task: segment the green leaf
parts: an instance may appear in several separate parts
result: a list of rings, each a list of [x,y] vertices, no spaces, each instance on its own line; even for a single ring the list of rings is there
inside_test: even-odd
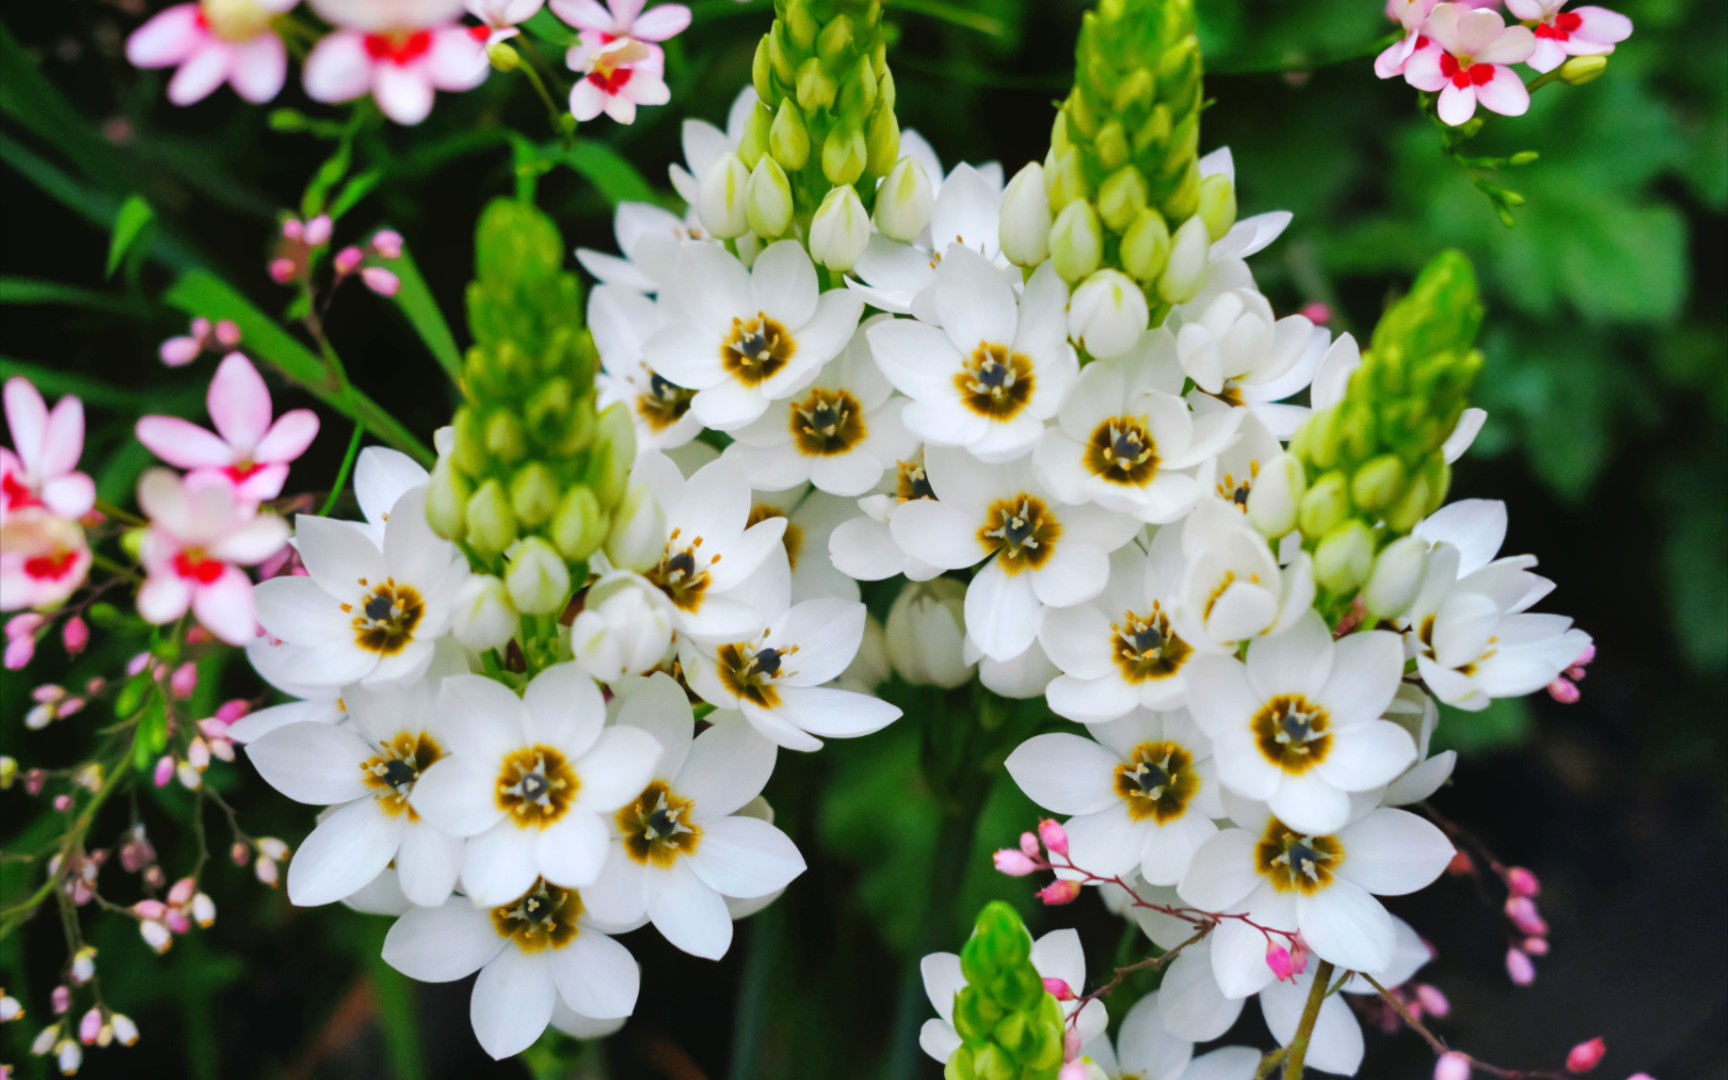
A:
[[[451,330],[410,253],[404,250],[401,256],[389,265],[400,281],[400,288],[395,299],[402,313],[451,380],[455,383],[460,378],[462,355]]]
[[[102,138],[95,123],[81,114],[48,79],[36,59],[23,48],[4,24],[0,24],[0,112],[68,158],[86,178],[112,191],[128,190],[127,170],[111,144]]]
[[[134,194],[122,204],[116,218],[107,261],[106,274],[110,279],[155,219],[155,213],[147,201],[140,196]]]
[[[111,294],[60,283],[27,278],[5,277],[0,279],[0,305],[33,306],[65,306],[86,308],[140,317],[150,317],[154,311],[147,304]]]
[[[631,163],[605,144],[589,140],[584,140],[574,147],[562,152],[559,159],[568,167],[590,180],[613,207],[622,202],[656,202],[655,190]]]
[[[51,397],[75,395],[87,406],[106,409],[129,415],[138,415],[148,412],[178,412],[183,407],[194,404],[204,395],[201,386],[165,395],[155,391],[149,395],[139,394],[136,390],[114,386],[99,379],[61,368],[8,358],[0,357],[0,381],[16,377],[25,377],[45,395]]]

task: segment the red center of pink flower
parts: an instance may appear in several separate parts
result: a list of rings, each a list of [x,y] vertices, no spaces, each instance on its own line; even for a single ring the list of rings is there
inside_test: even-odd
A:
[[[175,555],[173,565],[175,572],[183,579],[206,585],[212,584],[220,578],[225,569],[225,563],[209,558],[197,549],[186,549]]]
[[[1472,64],[1467,59],[1462,63],[1450,54],[1442,54],[1439,63],[1441,74],[1452,82],[1455,87],[1462,89],[1469,88],[1473,83],[1476,87],[1485,85],[1493,80],[1495,68],[1490,64]]]
[[[76,558],[76,551],[64,550],[51,555],[35,556],[27,559],[24,564],[25,575],[36,581],[60,581],[70,573]]]
[[[365,36],[364,47],[369,57],[375,61],[387,61],[403,66],[426,55],[432,48],[433,36],[430,31],[423,30],[408,34],[374,34]]]
[[[264,467],[257,463],[249,460],[244,462],[226,467],[224,472],[232,482],[239,484]]]
[[[1553,22],[1538,25],[1535,29],[1535,36],[1540,39],[1547,39],[1559,41],[1567,41],[1573,33],[1581,28],[1583,20],[1581,15],[1571,12],[1565,12],[1557,15]]]
[[[0,499],[8,510],[13,511],[42,506],[41,500],[36,497],[34,492],[18,478],[16,473],[9,472],[0,476]]]
[[[614,96],[620,93],[630,80],[633,74],[633,69],[625,67],[606,71],[595,71],[586,76],[587,80],[598,87],[609,96]]]

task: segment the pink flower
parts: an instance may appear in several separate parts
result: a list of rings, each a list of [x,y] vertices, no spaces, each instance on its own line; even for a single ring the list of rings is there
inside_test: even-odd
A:
[[[1529,66],[1542,74],[1554,70],[1570,56],[1604,55],[1612,53],[1616,44],[1627,39],[1632,33],[1633,25],[1630,19],[1620,13],[1594,6],[1586,6],[1570,12],[1562,11],[1568,0],[1507,0],[1507,7],[1513,16],[1531,26],[1536,40],[1535,50],[1528,59]]]
[[[453,22],[461,10],[460,0],[312,0],[313,9],[338,29],[318,42],[304,64],[304,88],[311,99],[328,104],[344,103],[371,94],[385,115],[401,125],[417,125],[430,113],[436,91],[458,92],[472,89],[486,79],[489,69],[483,52],[490,32],[486,27],[465,27]]]
[[[145,474],[138,485],[138,503],[151,520],[140,555],[147,577],[136,602],[144,620],[159,625],[181,618],[189,608],[208,631],[229,644],[244,645],[256,635],[251,582],[239,567],[258,564],[276,553],[287,543],[288,527],[279,517],[256,515],[251,507],[236,500],[233,489],[225,484],[196,487],[166,469],[153,469]]]
[[[1521,115],[1529,109],[1529,94],[1521,78],[1508,66],[1529,59],[1535,47],[1535,35],[1524,26],[1507,27],[1501,15],[1491,11],[1468,11],[1455,3],[1439,3],[1433,10],[1424,30],[1429,43],[1420,45],[1405,63],[1404,76],[1409,84],[1421,90],[1440,93],[1436,111],[1443,122],[1457,127],[1472,118],[1479,103],[1490,111],[1509,116]]]
[[[578,121],[589,121],[603,113],[622,124],[633,123],[638,105],[661,105],[670,100],[670,92],[663,79],[663,55],[658,48],[630,38],[613,38],[591,46],[588,41],[590,32],[583,31],[583,41],[568,51],[566,61],[571,70],[581,75],[570,93],[570,110]]]
[[[272,19],[294,7],[298,0],[206,0],[172,6],[139,27],[128,39],[126,48],[128,60],[139,68],[178,67],[168,87],[168,99],[176,105],[187,106],[205,98],[226,82],[244,99],[257,105],[275,98],[285,84],[288,58],[284,44],[271,27]]]
[[[147,416],[139,420],[135,430],[139,441],[168,464],[191,471],[187,481],[196,486],[217,483],[231,486],[238,501],[256,503],[279,496],[289,470],[289,464],[303,454],[319,430],[319,421],[312,411],[298,408],[272,420],[273,405],[267,386],[252,364],[242,354],[232,353],[222,361],[207,393],[207,408],[215,426],[215,433],[177,417]]]
[[[82,528],[75,521],[63,518],[41,507],[13,512],[0,527],[0,611],[49,608],[63,602],[85,582],[93,559]]]
[[[581,31],[583,42],[593,48],[618,38],[630,38],[642,43],[658,43],[674,37],[690,25],[691,9],[681,4],[663,4],[644,15],[645,0],[608,0],[604,7],[596,0],[551,0],[551,9],[563,20]]]
[[[90,511],[95,501],[95,488],[89,476],[75,470],[83,449],[84,419],[81,402],[75,397],[64,397],[50,411],[38,390],[26,378],[16,377],[7,381],[4,388],[4,410],[15,451],[0,446],[0,524],[12,513],[41,507],[62,518],[77,519]]]
[[[1402,74],[1406,62],[1415,50],[1422,38],[1422,29],[1438,0],[1387,0],[1387,15],[1391,20],[1400,24],[1404,31],[1404,36],[1377,57],[1374,67],[1377,76],[1382,79],[1394,78]]]
[[[518,26],[540,12],[546,0],[465,0],[465,7],[469,14],[483,23],[488,32],[485,42],[486,48],[519,35]]]

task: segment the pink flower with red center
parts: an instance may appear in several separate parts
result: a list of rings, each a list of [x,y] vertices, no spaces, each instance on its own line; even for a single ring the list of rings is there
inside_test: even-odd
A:
[[[1385,50],[1377,57],[1374,65],[1377,76],[1382,79],[1394,78],[1402,74],[1406,62],[1423,40],[1422,29],[1438,0],[1388,0],[1386,11],[1391,20],[1400,24],[1404,32],[1403,37]]]
[[[206,0],[172,6],[139,27],[126,42],[127,59],[138,68],[178,68],[168,87],[168,100],[181,107],[198,102],[227,82],[240,97],[255,104],[271,101],[280,92],[287,78],[287,52],[271,21],[295,6],[299,0]]]
[[[1616,44],[1630,37],[1634,25],[1625,15],[1596,6],[1581,7],[1573,11],[1563,11],[1568,0],[1507,0],[1507,10],[1533,30],[1537,46],[1527,61],[1534,70],[1544,73],[1554,70],[1570,56],[1606,55],[1613,52]]]
[[[1471,11],[1452,3],[1440,3],[1433,9],[1425,28],[1426,44],[1420,44],[1405,63],[1404,76],[1409,84],[1421,90],[1438,93],[1437,111],[1441,120],[1454,127],[1470,120],[1479,105],[1501,115],[1518,116],[1528,111],[1530,95],[1522,79],[1508,66],[1529,59],[1537,43],[1533,32],[1524,26],[1508,27],[1497,12],[1482,10]]]
[[[319,420],[311,410],[297,409],[273,418],[273,404],[266,383],[245,356],[236,352],[223,359],[207,393],[207,408],[216,429],[215,433],[177,417],[145,416],[136,427],[137,439],[166,463],[190,471],[187,480],[191,486],[230,485],[238,502],[255,504],[280,495],[291,462],[301,456],[319,431]]]
[[[57,515],[42,506],[13,512],[0,527],[0,611],[50,608],[63,602],[85,582],[93,559],[82,528],[74,521]]]
[[[630,38],[643,43],[658,43],[674,37],[690,25],[691,9],[681,4],[664,4],[647,13],[643,11],[646,0],[608,0],[604,6],[596,0],[550,0],[552,10],[559,17],[582,32],[582,40],[592,48],[619,38]]]
[[[238,500],[229,484],[197,486],[164,469],[152,469],[139,481],[138,503],[151,520],[140,555],[147,577],[137,596],[138,613],[148,622],[160,625],[178,620],[190,610],[207,631],[229,644],[244,645],[256,635],[251,581],[240,567],[256,565],[276,554],[288,541],[287,523],[272,515],[258,515],[251,506]]]
[[[314,100],[329,104],[345,103],[370,94],[387,117],[402,125],[418,125],[430,112],[436,91],[461,92],[482,84],[489,71],[484,52],[489,32],[486,27],[465,27],[454,21],[462,11],[461,0],[311,0],[314,10],[338,29],[320,40],[306,59],[303,74],[306,92]]]
[[[0,525],[13,513],[39,507],[63,518],[76,519],[89,512],[95,501],[95,488],[90,478],[76,469],[83,448],[84,418],[80,400],[68,395],[49,410],[39,391],[26,378],[16,377],[7,381],[4,388],[4,410],[14,449],[0,447]]]
[[[590,120],[603,112],[620,123],[632,123],[637,106],[665,104],[670,95],[663,78],[664,56],[658,44],[679,34],[690,24],[691,11],[682,4],[664,4],[644,13],[644,0],[609,0],[604,7],[596,0],[550,0],[553,12],[580,31],[580,44],[569,51],[566,62],[572,70],[584,75],[571,92],[571,110],[578,120]]]

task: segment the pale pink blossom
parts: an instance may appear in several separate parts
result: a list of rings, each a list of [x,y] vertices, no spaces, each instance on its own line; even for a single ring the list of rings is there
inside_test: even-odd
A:
[[[147,416],[137,421],[137,439],[166,463],[190,471],[187,479],[192,486],[229,485],[238,501],[255,504],[280,495],[291,463],[303,454],[319,430],[318,418],[310,409],[294,409],[275,418],[268,386],[245,356],[235,352],[223,360],[208,390],[207,409],[217,431],[213,432],[177,417]]]
[[[483,53],[490,33],[488,27],[465,27],[453,21],[461,12],[460,0],[428,0],[412,3],[401,0],[313,0],[313,8],[337,29],[319,41],[305,61],[303,76],[306,92],[313,100],[330,104],[345,103],[370,94],[387,117],[401,125],[417,125],[430,113],[436,91],[457,92],[470,90],[485,80],[489,70]]]
[[[589,121],[603,113],[621,124],[633,124],[638,106],[662,105],[670,100],[670,92],[663,78],[663,55],[659,48],[631,38],[623,37],[588,43],[589,32],[584,31],[583,41],[568,51],[565,63],[580,76],[570,94],[570,112],[579,121]]]
[[[1404,32],[1403,37],[1380,54],[1375,61],[1375,73],[1382,79],[1396,78],[1402,74],[1406,62],[1416,49],[1422,37],[1422,29],[1438,0],[1387,0],[1386,13],[1391,20],[1400,24]]]
[[[42,506],[11,512],[0,526],[0,611],[50,608],[63,602],[84,583],[93,561],[83,530],[76,521],[58,516]],[[10,637],[6,666],[12,667],[14,648],[23,637]],[[27,664],[30,650],[17,649]]]
[[[76,469],[84,445],[84,417],[81,402],[74,396],[63,397],[50,411],[38,389],[22,376],[7,380],[4,389],[4,410],[14,449],[0,448],[0,525],[14,512],[45,507],[50,513],[69,519],[80,518],[92,508],[96,496],[92,479]]]
[[[1535,49],[1528,60],[1529,66],[1539,72],[1546,73],[1560,66],[1570,56],[1606,55],[1613,52],[1616,44],[1630,38],[1634,25],[1625,15],[1596,6],[1587,6],[1564,12],[1568,0],[1507,0],[1507,7],[1511,14],[1533,30],[1536,41]]]
[[[166,470],[154,469],[145,474],[138,485],[138,503],[151,520],[140,555],[147,577],[137,597],[138,613],[148,622],[160,625],[179,619],[190,610],[207,630],[229,644],[244,645],[256,635],[251,581],[240,567],[254,565],[274,555],[288,540],[288,527],[278,516],[256,514],[251,506],[237,500],[233,488],[224,484],[196,486]]]
[[[1509,66],[1529,59],[1537,44],[1533,32],[1524,26],[1508,26],[1498,13],[1484,10],[1472,11],[1453,3],[1440,3],[1430,13],[1425,32],[1428,41],[1416,49],[1404,64],[1404,77],[1409,84],[1421,90],[1438,93],[1437,111],[1441,120],[1454,127],[1469,121],[1479,105],[1501,115],[1518,116],[1528,111],[1530,97],[1524,82]]]
[[[644,13],[645,0],[608,0],[604,6],[596,0],[550,0],[553,13],[582,32],[583,42],[594,47],[618,38],[628,38],[645,43],[658,43],[674,37],[690,25],[691,9],[681,4],[664,4]]]
[[[480,21],[488,32],[485,42],[487,48],[515,37],[520,33],[518,26],[534,16],[544,7],[545,0],[465,0],[465,7],[469,14]]]
[[[275,99],[286,81],[288,51],[272,27],[272,20],[295,6],[299,0],[205,0],[171,6],[137,29],[125,44],[128,60],[139,68],[177,67],[166,94],[172,103],[184,106],[200,101],[226,82],[244,99],[255,104]]]

